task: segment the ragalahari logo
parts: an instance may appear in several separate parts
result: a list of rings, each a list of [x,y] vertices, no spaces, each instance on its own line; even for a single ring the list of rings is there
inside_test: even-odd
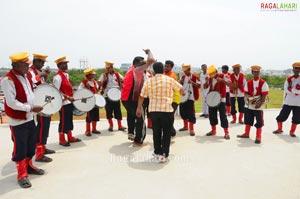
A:
[[[286,2],[280,2],[282,3],[276,2],[277,3],[273,2],[262,2],[261,4],[260,2],[260,7],[261,11],[297,11],[297,7],[298,7],[297,3],[291,2],[290,3]]]

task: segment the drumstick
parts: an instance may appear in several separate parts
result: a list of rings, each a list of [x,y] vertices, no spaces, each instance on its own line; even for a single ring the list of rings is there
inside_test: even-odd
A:
[[[51,103],[51,101],[56,97],[50,97],[52,98],[48,99],[44,105],[42,105],[43,109],[47,104]]]
[[[94,95],[91,96],[83,98],[75,99],[73,100],[75,101],[88,99],[94,97]]]

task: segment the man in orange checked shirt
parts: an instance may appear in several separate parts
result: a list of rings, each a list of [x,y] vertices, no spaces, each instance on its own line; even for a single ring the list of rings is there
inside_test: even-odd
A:
[[[171,102],[174,96],[173,91],[175,90],[180,91],[181,95],[185,95],[182,85],[173,79],[163,74],[164,70],[164,65],[160,62],[156,62],[153,66],[155,76],[147,80],[144,84],[139,98],[138,105],[136,112],[137,117],[142,117],[142,105],[145,97],[149,97],[150,102],[149,105],[149,110],[153,124],[152,124],[154,147],[154,157],[158,159],[162,163],[166,162],[169,155],[170,141],[171,136],[170,134],[174,118],[173,109]]]

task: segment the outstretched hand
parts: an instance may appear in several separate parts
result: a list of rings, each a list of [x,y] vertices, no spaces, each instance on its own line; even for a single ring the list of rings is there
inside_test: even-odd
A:
[[[146,52],[144,53],[148,55],[149,53],[150,51],[151,53],[150,49],[143,49],[144,52]]]

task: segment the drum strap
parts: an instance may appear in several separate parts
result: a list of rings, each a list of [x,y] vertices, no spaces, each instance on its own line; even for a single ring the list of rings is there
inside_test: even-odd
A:
[[[94,94],[98,92],[97,85],[96,81],[91,79],[92,80],[86,79],[85,79],[81,82],[84,84],[85,88],[86,88],[94,93]],[[87,83],[90,81],[92,81],[94,85],[94,87],[92,87]]]

